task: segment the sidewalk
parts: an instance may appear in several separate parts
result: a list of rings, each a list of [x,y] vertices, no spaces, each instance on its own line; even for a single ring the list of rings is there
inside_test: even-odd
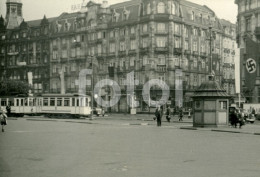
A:
[[[180,129],[193,130],[197,130],[202,131],[202,130],[218,132],[233,133],[249,134],[256,135],[260,135],[260,126],[255,124],[247,124],[245,125],[241,128],[225,127],[208,128],[199,128],[191,126],[184,126],[180,127]]]

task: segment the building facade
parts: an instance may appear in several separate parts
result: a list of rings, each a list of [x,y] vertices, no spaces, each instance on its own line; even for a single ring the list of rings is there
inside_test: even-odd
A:
[[[101,4],[91,1],[79,12],[71,13],[64,13],[54,18],[44,18],[40,20],[30,21],[23,21],[16,26],[8,27],[9,12],[7,12],[6,19],[0,18],[1,38],[0,45],[1,49],[0,60],[2,69],[0,75],[2,79],[7,78],[14,80],[18,79],[28,81],[31,72],[32,74],[33,93],[77,93],[79,89],[79,73],[84,69],[93,68],[94,76],[94,83],[106,79],[111,79],[118,83],[121,90],[121,98],[118,104],[110,108],[111,111],[122,112],[129,112],[129,107],[126,102],[134,98],[139,104],[137,112],[149,111],[148,99],[157,100],[162,97],[162,90],[156,86],[151,87],[150,95],[142,96],[143,85],[150,80],[157,79],[165,82],[170,87],[170,98],[167,104],[174,106],[192,107],[190,97],[194,90],[204,81],[212,68],[218,81],[223,84],[230,94],[234,94],[234,77],[232,73],[234,69],[233,52],[233,45],[235,33],[235,26],[227,21],[218,19],[213,11],[206,6],[199,5],[183,0],[133,0],[108,6],[107,0]],[[135,82],[134,93],[128,93],[126,82],[127,74],[134,72],[134,79],[140,82]],[[99,94],[105,101],[114,96],[110,86],[101,89]],[[7,7],[11,4],[21,7],[21,2],[8,0]],[[93,89],[87,85],[85,93],[90,94]],[[87,76],[90,80],[92,76]]]
[[[239,46],[240,50],[241,58],[240,66],[241,64],[241,86],[243,93],[246,98],[246,101],[252,103],[259,103],[260,101],[260,68],[258,63],[257,70],[257,75],[254,83],[254,87],[253,90],[248,90],[244,80],[248,79],[246,76],[246,62],[247,58],[246,49],[247,49],[246,42],[246,37],[249,36],[254,41],[258,43],[259,43],[260,31],[260,1],[258,0],[236,0],[235,2],[238,6],[238,11],[237,22],[238,26],[237,35],[237,42]],[[259,56],[258,54],[258,59],[256,60],[259,60]]]

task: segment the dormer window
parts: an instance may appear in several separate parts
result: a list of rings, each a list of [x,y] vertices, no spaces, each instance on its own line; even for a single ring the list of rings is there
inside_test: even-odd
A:
[[[68,31],[68,23],[65,23],[64,28],[65,31]]]
[[[130,12],[131,11],[126,10],[125,6],[123,12],[123,20],[128,20],[128,19]]]
[[[112,22],[118,22],[118,21],[120,14],[116,12],[115,8],[113,14],[112,18]]]
[[[165,4],[163,2],[159,2],[157,7],[158,11],[158,13],[165,13]]]

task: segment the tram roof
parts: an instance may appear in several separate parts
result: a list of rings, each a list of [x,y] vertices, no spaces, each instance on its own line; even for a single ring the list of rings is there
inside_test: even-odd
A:
[[[46,94],[42,94],[41,97],[91,97],[89,95],[79,94],[78,93],[72,94],[53,94],[55,93],[51,94],[53,93],[50,93]]]

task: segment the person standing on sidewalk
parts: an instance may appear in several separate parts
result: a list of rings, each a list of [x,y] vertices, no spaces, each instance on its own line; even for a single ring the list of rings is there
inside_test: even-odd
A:
[[[179,121],[183,121],[183,111],[182,106],[179,111]]]
[[[159,106],[158,106],[155,112],[155,114],[157,121],[157,126],[160,127],[161,125],[161,121],[163,113],[162,105],[161,107]]]
[[[7,115],[5,114],[5,110],[2,110],[1,112],[0,119],[2,128],[2,132],[4,132],[4,126],[7,125]]]
[[[167,106],[166,111],[166,118],[169,123],[171,118],[170,115],[171,112],[169,106]]]

